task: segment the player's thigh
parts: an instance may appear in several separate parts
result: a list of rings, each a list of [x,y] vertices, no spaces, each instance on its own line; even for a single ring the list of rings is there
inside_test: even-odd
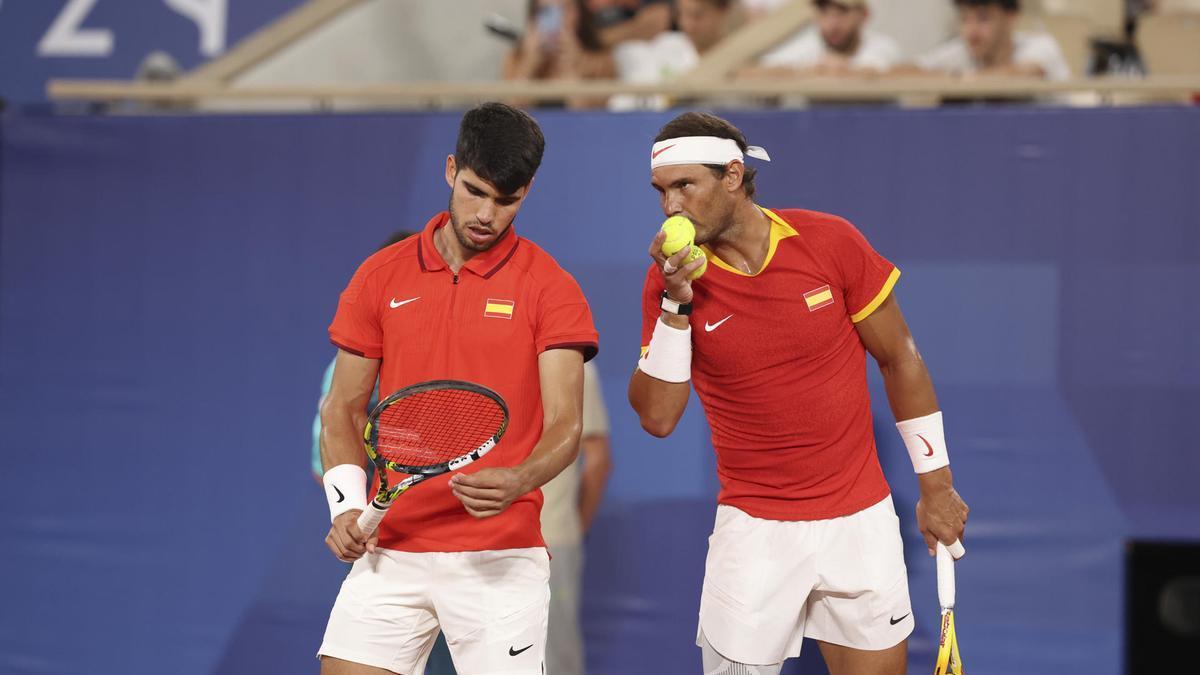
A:
[[[324,657],[322,669],[343,667],[330,659],[406,675],[420,671],[437,635],[438,623],[428,591],[431,581],[431,555],[382,550],[357,560],[344,582],[335,601],[318,654]],[[369,670],[345,672],[374,672]]]
[[[888,648],[880,650],[862,650],[826,642],[818,641],[818,645],[831,675],[905,675],[907,667],[907,640]]]
[[[908,589],[907,576],[898,524],[890,498],[850,516],[823,523],[823,544],[819,566],[823,572],[807,601],[808,619],[805,629],[805,637],[858,650],[883,651],[898,645],[910,635],[915,625]]]
[[[549,588],[549,560],[545,548],[443,554],[434,595],[438,616],[458,670],[473,675],[541,675],[545,657],[550,593]]]
[[[397,675],[394,671],[383,668],[376,667],[328,656],[321,656],[321,675]],[[406,673],[402,675],[410,675]]]

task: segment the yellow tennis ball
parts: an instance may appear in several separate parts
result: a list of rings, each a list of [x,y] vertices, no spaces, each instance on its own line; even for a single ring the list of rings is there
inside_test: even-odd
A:
[[[665,220],[661,227],[666,236],[661,248],[665,256],[671,257],[686,246],[691,246],[691,250],[681,266],[688,264],[698,259],[705,258],[705,262],[688,276],[691,281],[698,278],[706,271],[707,261],[701,249],[694,244],[695,230],[693,223],[687,217],[676,215]]]

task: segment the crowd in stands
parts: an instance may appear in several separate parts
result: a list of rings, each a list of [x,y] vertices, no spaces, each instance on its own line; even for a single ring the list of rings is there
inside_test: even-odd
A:
[[[1117,68],[1099,62],[1095,53],[1085,65],[1072,68],[1059,40],[1025,15],[1048,9],[1054,0],[944,0],[957,17],[945,42],[923,53],[904,55],[895,38],[871,26],[872,0],[812,0],[812,20],[787,39],[764,50],[754,61],[730,74],[734,80],[786,79],[820,77],[872,79],[893,76],[931,76],[955,78],[1002,77],[1057,81],[1103,73],[1145,73],[1134,49],[1119,53],[1133,62]],[[751,23],[772,21],[772,14],[791,0],[529,0],[524,29],[517,37],[502,74],[507,79],[575,80],[610,79],[643,84],[668,82],[685,75],[730,34]],[[1160,10],[1163,3],[1188,3],[1194,0],[1126,0],[1125,32],[1108,41],[1132,46],[1139,16]],[[610,99],[570,100],[568,107],[653,108],[669,104],[663,97],[618,96]],[[1095,51],[1101,42],[1088,36],[1086,48]],[[921,21],[918,11],[910,19]]]

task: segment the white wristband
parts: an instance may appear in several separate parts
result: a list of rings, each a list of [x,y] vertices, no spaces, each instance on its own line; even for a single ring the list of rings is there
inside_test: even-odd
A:
[[[949,465],[948,457],[943,428],[942,413],[938,411],[930,415],[898,422],[896,426],[906,446],[916,473],[920,475]]]
[[[365,510],[367,505],[366,501],[367,479],[366,473],[362,466],[352,464],[340,464],[329,469],[323,476],[323,482],[330,511],[331,521],[343,513],[350,510]]]
[[[647,375],[666,382],[677,383],[687,382],[690,378],[692,349],[690,324],[686,329],[679,329],[668,325],[659,317],[646,353],[638,362],[638,368]]]

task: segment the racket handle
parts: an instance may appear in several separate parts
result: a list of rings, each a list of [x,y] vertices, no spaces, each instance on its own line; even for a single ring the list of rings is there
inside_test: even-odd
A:
[[[358,527],[365,535],[369,536],[375,531],[386,512],[386,507],[380,507],[373,500],[370,505],[360,513],[357,523]]]
[[[954,558],[950,549],[962,550],[962,545],[957,539],[949,548],[939,541],[936,547],[937,580],[939,604],[942,609],[952,609],[955,604],[955,591]]]

